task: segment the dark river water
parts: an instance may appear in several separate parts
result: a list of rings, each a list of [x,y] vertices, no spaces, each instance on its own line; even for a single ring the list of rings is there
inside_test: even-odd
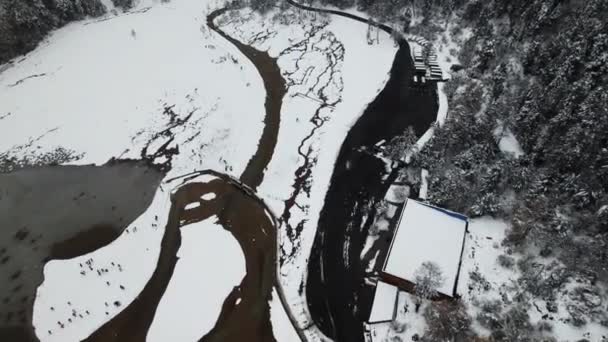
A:
[[[213,24],[213,20],[227,10],[221,9],[209,15],[208,24],[216,32],[235,45],[256,67],[263,79],[267,94],[265,124],[256,152],[238,181],[217,173],[217,180],[208,184],[193,183],[186,186],[173,198],[157,267],[151,279],[135,301],[89,337],[87,341],[144,341],[158,304],[170,281],[177,261],[176,255],[181,243],[180,222],[192,223],[217,215],[224,228],[230,231],[241,246],[246,257],[247,273],[226,299],[214,328],[202,337],[200,341],[274,341],[268,303],[274,283],[276,258],[276,223],[268,219],[267,209],[253,193],[262,181],[265,169],[272,157],[277,141],[282,100],[287,90],[275,59],[230,37]],[[359,258],[375,213],[366,210],[382,198],[394,174],[387,171],[383,162],[368,154],[359,152],[361,147],[370,146],[383,139],[390,139],[412,126],[420,136],[435,119],[438,105],[435,85],[420,86],[412,84],[413,68],[408,44],[402,41],[394,59],[389,81],[349,132],[340,150],[320,219],[308,268],[307,295],[313,319],[327,336],[343,342],[363,341],[363,323],[368,317],[374,289],[364,284],[364,270]],[[121,205],[108,200],[111,212],[115,212],[119,222],[108,228],[98,228],[78,235],[78,240],[61,237],[61,244],[49,245],[54,254],[44,253],[38,259],[30,258],[27,262],[40,264],[51,258],[68,258],[96,249],[111,242],[149,204],[162,172],[146,173],[143,190],[135,189],[129,193],[144,194],[136,209],[129,209],[132,203]],[[18,269],[28,269],[21,264],[14,265],[17,275],[4,279],[5,283],[26,280],[31,284],[28,295],[16,310],[19,332],[32,337],[30,312],[35,288],[42,281],[40,271],[34,276],[23,275]],[[195,212],[185,211],[185,205],[211,191],[219,196],[213,203]],[[80,204],[90,192],[99,195],[102,191],[78,190],[70,201]],[[0,254],[7,265],[14,260],[8,247],[0,245]],[[36,231],[28,225],[28,229],[11,233],[21,242],[21,237]],[[335,11],[324,11],[336,15],[343,15],[366,25],[365,19]],[[46,239],[37,235],[27,242],[33,245]],[[12,292],[21,291],[22,286],[12,284]],[[0,326],[0,337],[4,327],[7,334],[9,326]],[[92,203],[99,204],[99,200],[92,196]],[[96,243],[90,247],[87,243],[93,239]],[[241,298],[245,304],[235,305]]]
[[[326,335],[339,342],[363,341],[363,324],[369,316],[374,289],[364,283],[365,271],[359,259],[375,213],[366,209],[383,198],[391,180],[382,161],[366,153],[359,152],[361,147],[373,145],[383,139],[388,140],[401,133],[411,126],[419,137],[435,122],[438,105],[436,85],[413,85],[413,67],[407,42],[402,41],[396,54],[387,84],[349,132],[342,146],[332,175],[330,187],[325,199],[325,204],[319,219],[317,232],[308,266],[307,295],[310,310],[314,320]],[[381,265],[384,261],[380,255],[376,263]]]

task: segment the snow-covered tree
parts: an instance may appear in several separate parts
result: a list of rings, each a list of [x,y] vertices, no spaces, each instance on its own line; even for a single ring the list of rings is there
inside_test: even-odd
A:
[[[396,161],[403,160],[405,156],[415,145],[417,141],[416,135],[412,127],[407,128],[402,134],[395,137],[385,146],[384,153],[387,157],[391,159]]]
[[[438,295],[437,289],[444,283],[444,278],[440,267],[435,262],[429,261],[424,261],[415,272],[414,277],[414,290],[416,297],[416,311],[417,313],[424,299],[431,299]]]

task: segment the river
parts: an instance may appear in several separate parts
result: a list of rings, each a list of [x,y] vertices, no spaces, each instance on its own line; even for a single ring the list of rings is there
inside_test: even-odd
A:
[[[386,171],[384,162],[366,153],[361,152],[361,147],[369,147],[384,139],[388,141],[411,126],[419,138],[435,120],[438,107],[437,87],[433,84],[422,86],[412,84],[414,69],[407,41],[401,40],[393,63],[388,82],[373,102],[369,104],[363,114],[349,132],[342,146],[332,174],[331,182],[319,220],[316,235],[308,265],[307,294],[309,307],[314,321],[327,336],[338,342],[364,341],[364,323],[369,316],[374,289],[364,283],[365,273],[360,258],[374,215],[373,205],[381,200],[397,174]],[[320,10],[296,4],[300,8],[339,15],[367,24],[369,20],[333,10]],[[381,256],[377,261],[377,265],[383,265]],[[390,32],[390,28],[380,25],[383,30]]]
[[[263,80],[266,92],[264,127],[256,150],[238,180],[212,170],[199,171],[163,181],[176,189],[171,198],[171,207],[162,242],[157,266],[152,276],[138,297],[116,316],[91,335],[86,341],[145,341],[159,304],[169,285],[178,261],[177,254],[181,245],[181,227],[207,219],[215,215],[222,226],[231,233],[238,242],[245,256],[246,273],[240,284],[236,284],[224,301],[220,314],[212,330],[206,333],[199,341],[203,342],[226,341],[246,341],[274,342],[269,303],[276,276],[277,243],[276,232],[277,220],[267,206],[255,194],[255,190],[263,180],[266,168],[272,157],[277,141],[280,122],[280,111],[286,91],[285,82],[276,61],[265,52],[244,44],[228,35],[216,25],[215,20],[229,9],[223,8],[211,12],[207,17],[208,27],[230,42],[253,63]],[[208,182],[199,182],[197,176],[210,175],[216,178]],[[206,194],[215,194],[212,201],[200,201]],[[189,203],[200,203],[196,209],[185,209]],[[222,257],[220,250],[218,260]],[[180,186],[174,184],[181,181]]]

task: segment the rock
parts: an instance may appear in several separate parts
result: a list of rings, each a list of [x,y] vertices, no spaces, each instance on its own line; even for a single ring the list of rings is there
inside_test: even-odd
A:
[[[557,313],[558,311],[558,307],[556,303],[551,301],[546,303],[546,308],[549,312],[553,313]]]
[[[418,334],[414,334],[414,336],[413,334],[411,338],[412,340],[413,341],[419,341],[420,339],[419,335]]]

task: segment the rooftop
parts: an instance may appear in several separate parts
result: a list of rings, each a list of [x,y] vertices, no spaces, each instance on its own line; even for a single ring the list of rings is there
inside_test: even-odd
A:
[[[422,263],[428,261],[434,262],[440,267],[444,280],[442,285],[437,289],[439,293],[453,297],[455,292],[464,240],[468,219],[463,215],[422,203],[414,200],[408,199],[402,212],[400,220],[392,241],[388,256],[382,269],[385,274],[414,283],[415,273]]]

